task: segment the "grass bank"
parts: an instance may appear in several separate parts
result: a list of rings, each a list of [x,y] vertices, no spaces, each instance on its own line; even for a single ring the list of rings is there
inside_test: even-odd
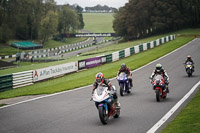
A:
[[[114,32],[112,27],[113,21],[114,20],[113,13],[83,13],[83,19],[85,24],[84,29],[85,30],[87,30],[91,32],[98,33],[112,33]]]
[[[98,67],[75,73],[63,76],[63,77],[55,79],[52,79],[38,83],[37,83],[33,85],[7,91],[3,92],[0,93],[0,99],[10,98],[13,97],[29,95],[48,94],[68,90],[87,85],[92,84],[94,80],[94,75],[98,72],[103,72],[105,76],[106,77],[110,78],[116,76],[116,74],[119,68],[122,63],[126,63],[128,67],[129,66],[131,70],[133,70],[146,64],[170,52],[185,44],[193,39],[193,37],[189,36],[183,36],[185,37],[179,36],[181,37],[178,37],[174,40],[153,49],[134,55],[115,62],[103,65]]]
[[[200,90],[199,90],[192,100],[188,103],[184,109],[177,115],[175,119],[166,126],[167,127],[163,129],[161,133],[199,133],[200,129],[200,114],[199,116],[200,108]]]

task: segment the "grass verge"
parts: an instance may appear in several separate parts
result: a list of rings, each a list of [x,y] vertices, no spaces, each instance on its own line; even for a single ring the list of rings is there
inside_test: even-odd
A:
[[[8,105],[6,104],[0,104],[0,107]]]
[[[200,108],[200,90],[199,90],[192,100],[188,103],[186,107],[177,115],[175,119],[166,126],[167,127],[163,129],[161,133],[199,133],[200,129],[200,114],[199,116]]]
[[[21,96],[30,95],[49,94],[53,93],[72,89],[91,84],[93,83],[95,74],[98,72],[103,72],[105,76],[105,77],[110,78],[116,76],[116,74],[119,68],[122,63],[126,63],[128,67],[132,70],[140,67],[164,55],[180,47],[193,39],[193,37],[189,36],[184,36],[186,37],[179,36],[181,37],[178,37],[174,40],[155,48],[123,59],[116,62],[111,63],[103,65],[90,69],[76,73],[69,74],[57,79],[52,79],[38,83],[34,84],[34,85],[22,87],[23,88],[14,89],[0,93],[0,99],[2,99]]]

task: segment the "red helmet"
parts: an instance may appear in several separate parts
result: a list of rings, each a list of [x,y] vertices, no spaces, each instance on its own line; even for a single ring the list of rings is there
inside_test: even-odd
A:
[[[100,84],[104,82],[104,77],[103,73],[99,72],[101,73],[97,73],[96,76],[96,81],[99,85]]]

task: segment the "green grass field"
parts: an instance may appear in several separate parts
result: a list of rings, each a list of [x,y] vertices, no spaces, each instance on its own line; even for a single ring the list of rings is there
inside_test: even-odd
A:
[[[112,26],[114,18],[112,13],[83,13],[83,17],[85,25],[84,29],[90,31],[90,32],[99,33],[112,33],[114,32]]]
[[[199,133],[200,129],[200,117],[199,113],[200,109],[200,90],[199,90],[192,100],[188,103],[186,107],[177,115],[175,119],[166,126],[161,133]]]

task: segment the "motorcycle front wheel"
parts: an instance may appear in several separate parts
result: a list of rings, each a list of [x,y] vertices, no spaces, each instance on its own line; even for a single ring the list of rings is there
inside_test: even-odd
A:
[[[115,113],[114,118],[118,118],[120,114],[120,110],[118,110],[116,114]]]
[[[158,88],[156,91],[156,98],[157,102],[160,102],[160,90]]]
[[[99,115],[100,121],[101,119],[102,124],[104,124],[104,125],[108,123],[108,114],[107,116],[106,111],[104,107],[103,106],[99,106],[101,107],[98,107]]]
[[[192,72],[189,68],[187,71],[188,77],[191,77],[192,76]]]
[[[120,95],[123,96],[124,96],[124,85],[122,85],[124,84],[120,85]]]

